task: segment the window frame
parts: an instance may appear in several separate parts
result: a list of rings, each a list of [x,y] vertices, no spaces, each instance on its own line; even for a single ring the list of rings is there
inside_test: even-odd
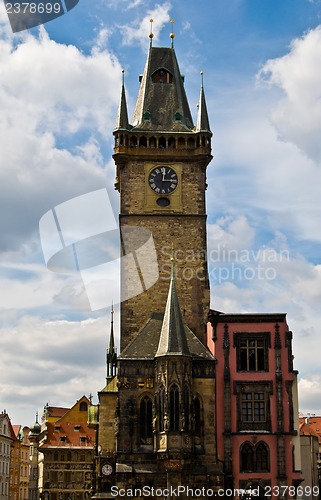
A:
[[[233,345],[236,350],[236,366],[238,372],[248,372],[252,373],[259,372],[269,372],[269,349],[271,346],[271,337],[270,332],[234,332],[234,339]],[[254,368],[251,366],[253,362],[250,357],[251,356],[250,352],[253,348],[255,354],[254,359]],[[244,351],[246,358],[246,366],[244,366]],[[249,345],[250,342],[254,342],[254,346]],[[242,347],[241,343],[246,343],[246,345]],[[260,354],[261,350],[263,351],[263,355]],[[257,345],[260,342],[262,346]]]

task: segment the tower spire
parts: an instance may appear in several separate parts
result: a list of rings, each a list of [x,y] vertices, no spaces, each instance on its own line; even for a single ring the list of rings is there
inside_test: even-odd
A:
[[[210,128],[208,115],[205,97],[204,88],[204,82],[203,71],[201,71],[201,85],[199,102],[198,107],[198,114],[196,128],[196,132],[204,131],[209,132],[210,132]]]
[[[114,310],[113,305],[112,303],[111,314],[111,326],[109,344],[109,349],[107,349],[107,354],[106,358],[107,364],[107,377],[106,379],[107,383],[116,375],[116,371],[117,357],[114,338]]]

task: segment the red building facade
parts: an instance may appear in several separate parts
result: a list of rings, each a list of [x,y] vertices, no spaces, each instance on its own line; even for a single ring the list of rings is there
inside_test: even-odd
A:
[[[218,458],[224,462],[225,482],[226,488],[246,490],[259,488],[261,498],[280,489],[285,493],[282,498],[293,497],[293,492],[302,480],[301,474],[297,387],[297,373],[293,368],[292,343],[292,335],[287,326],[285,314],[225,314],[211,310],[208,337],[209,345],[217,360],[216,371],[217,434]]]

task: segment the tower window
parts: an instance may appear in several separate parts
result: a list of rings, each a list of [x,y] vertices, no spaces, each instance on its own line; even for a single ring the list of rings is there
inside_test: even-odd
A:
[[[150,397],[146,396],[141,399],[140,406],[140,432],[141,444],[146,444],[149,442],[145,442],[152,437],[152,402]]]
[[[179,390],[178,386],[175,384],[171,387],[170,392],[170,399],[169,397],[170,403],[170,431],[179,431]]]
[[[143,120],[147,122],[150,122],[151,120],[151,113],[149,111],[145,111],[143,114]]]
[[[173,81],[173,76],[169,71],[164,68],[160,68],[153,73],[151,78],[153,83],[158,83],[165,84],[172,83]]]

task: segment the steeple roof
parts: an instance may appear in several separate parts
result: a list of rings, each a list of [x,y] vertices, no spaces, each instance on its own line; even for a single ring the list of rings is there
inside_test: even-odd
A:
[[[159,340],[158,348],[155,357],[169,355],[182,355],[191,356],[187,342],[185,330],[182,319],[174,277],[174,271],[173,269],[168,295],[162,327]]]
[[[184,87],[183,78],[180,72],[174,49],[174,48],[162,48],[150,46],[149,53],[142,78],[133,119],[133,128],[139,130],[184,132],[193,130],[193,123]]]
[[[116,119],[115,130],[123,129],[127,130],[131,128],[129,124],[128,117],[127,106],[125,89],[124,80],[124,69],[122,72],[122,84],[121,91],[120,100],[117,117]]]
[[[206,103],[204,90],[203,83],[203,75],[201,72],[202,76],[202,82],[201,86],[199,102],[198,109],[198,115],[197,119],[196,132],[204,131],[209,132],[210,132],[210,128],[208,115]]]

